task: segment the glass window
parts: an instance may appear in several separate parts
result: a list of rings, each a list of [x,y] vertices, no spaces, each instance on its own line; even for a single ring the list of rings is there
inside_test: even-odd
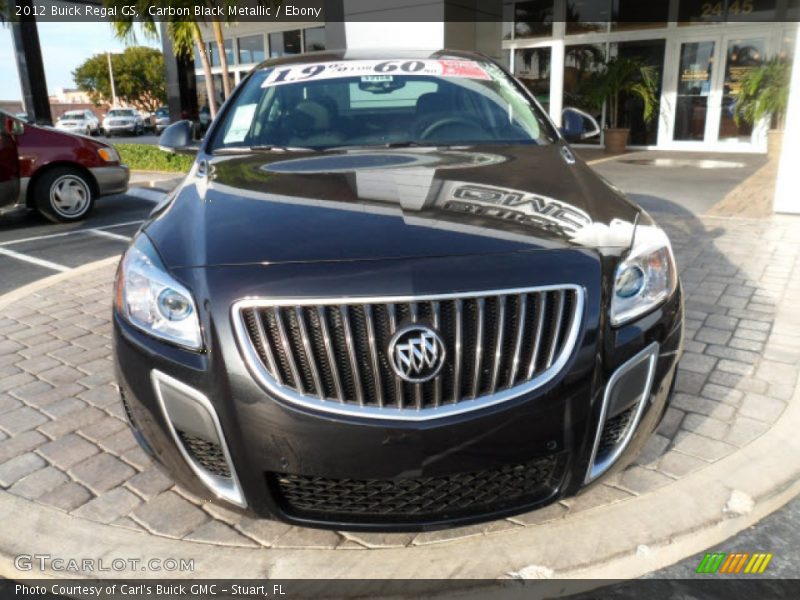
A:
[[[523,2],[518,2],[514,4],[514,39],[540,37],[548,37],[552,36],[553,28],[553,0],[531,0]]]
[[[774,20],[777,0],[679,0],[679,10],[678,19],[680,25],[688,25],[700,23],[708,23],[732,21],[744,21],[749,22]]]
[[[238,40],[239,64],[246,64],[259,63],[265,59],[264,44],[264,39],[262,35],[255,35],[251,36],[241,37]]]
[[[679,69],[679,76],[675,116],[674,141],[703,141],[705,137],[705,132],[708,108],[708,97],[711,90],[711,84],[715,43],[710,41],[683,43],[681,47]]]
[[[741,139],[749,142],[753,129],[752,125],[743,121],[737,125],[734,116],[737,99],[741,89],[741,81],[748,73],[762,65],[765,59],[765,51],[766,39],[743,39],[729,40],[728,45],[725,66],[725,76],[723,92],[722,111],[719,134],[719,139]]]
[[[621,126],[630,129],[630,144],[635,145],[652,145],[657,144],[660,101],[662,88],[666,43],[664,39],[627,42],[622,42],[612,45],[611,52],[613,56],[640,60],[645,65],[653,67],[658,78],[657,82],[656,97],[657,101],[656,110],[651,120],[644,122],[644,103],[638,95],[623,93],[620,98],[618,120]]]
[[[226,57],[227,63],[231,65],[235,64],[235,56],[233,46],[233,39],[226,39],[223,41],[223,45]]]
[[[505,2],[503,6],[502,16],[503,20],[502,25],[502,40],[509,40],[513,38],[514,20],[514,15],[515,11],[513,2]]]
[[[649,0],[645,2],[638,0],[613,0],[612,11],[612,31],[638,29],[667,27],[669,13],[669,0]]]
[[[532,93],[546,110],[549,110],[550,91],[551,47],[542,48],[529,48],[515,50],[514,63],[514,74]]]
[[[570,106],[584,110],[592,114],[600,123],[602,115],[602,109],[591,105],[587,97],[587,87],[590,83],[592,75],[599,70],[605,61],[605,44],[600,44],[566,45],[565,52],[564,83],[564,106]],[[583,143],[599,144],[599,138],[592,138]]]
[[[471,145],[506,143],[546,145],[556,141],[555,133],[546,117],[502,70],[488,61],[447,60],[387,60],[360,61],[349,69],[347,60],[337,63],[335,70],[327,63],[290,65],[258,70],[245,83],[211,143],[212,149],[258,145],[300,147],[319,149],[332,147],[413,143],[428,146],[444,144]]]
[[[567,34],[578,34],[598,31],[603,32],[607,30],[609,21],[611,21],[611,0],[568,0],[567,4],[566,23],[566,30]]]
[[[220,66],[219,58],[219,54],[217,50],[216,44],[212,42],[207,42],[206,45],[210,63],[212,67]]]
[[[305,51],[308,52],[326,50],[325,27],[316,27],[314,28],[309,28],[304,30]]]
[[[288,55],[300,54],[302,50],[301,47],[301,37],[300,30],[290,30],[292,31],[278,32],[269,34],[269,39],[270,57],[273,58]]]

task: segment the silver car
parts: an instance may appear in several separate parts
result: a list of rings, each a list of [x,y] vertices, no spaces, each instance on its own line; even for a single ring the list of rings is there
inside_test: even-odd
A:
[[[58,130],[73,133],[89,135],[99,134],[100,128],[100,124],[99,120],[91,110],[77,110],[75,111],[69,111],[63,114],[56,122],[55,127]]]
[[[103,132],[109,137],[116,135],[126,134],[131,135],[140,135],[144,130],[144,121],[141,115],[136,109],[128,108],[118,108],[109,111],[103,121]]]

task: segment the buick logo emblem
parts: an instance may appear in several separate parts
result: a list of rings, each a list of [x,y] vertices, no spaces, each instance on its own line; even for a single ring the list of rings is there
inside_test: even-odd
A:
[[[441,371],[445,358],[445,346],[439,334],[425,325],[411,325],[398,330],[391,339],[389,346],[389,355],[392,367],[397,376],[405,381],[413,383],[422,383],[435,377]]]

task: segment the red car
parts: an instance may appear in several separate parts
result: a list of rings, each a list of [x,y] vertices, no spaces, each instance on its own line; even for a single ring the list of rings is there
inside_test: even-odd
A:
[[[129,179],[129,169],[120,163],[120,157],[112,146],[82,136],[70,134],[26,123],[4,112],[0,112],[0,215],[25,208],[35,209],[54,222],[71,222],[85,218],[91,210],[96,198],[126,191]]]

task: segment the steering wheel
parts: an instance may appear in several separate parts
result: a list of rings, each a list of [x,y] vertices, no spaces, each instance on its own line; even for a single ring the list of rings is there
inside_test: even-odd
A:
[[[421,140],[427,140],[435,132],[446,127],[453,126],[461,126],[479,133],[482,137],[487,134],[484,128],[478,124],[465,118],[457,117],[445,117],[434,122],[426,127],[419,136]]]

